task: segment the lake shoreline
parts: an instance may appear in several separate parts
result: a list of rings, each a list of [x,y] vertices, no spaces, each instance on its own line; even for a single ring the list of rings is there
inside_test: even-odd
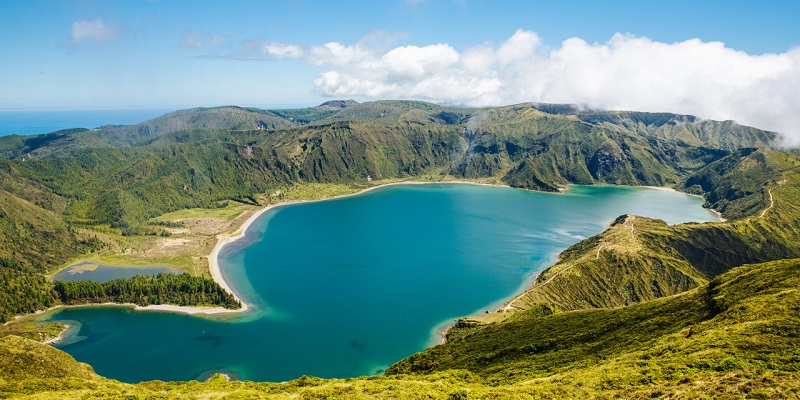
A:
[[[248,230],[256,220],[268,211],[281,207],[293,205],[341,199],[361,195],[376,190],[392,186],[409,185],[426,185],[459,184],[493,187],[513,188],[506,185],[454,180],[433,182],[427,181],[402,181],[375,185],[353,193],[345,194],[322,199],[289,201],[258,208],[231,232],[217,234],[217,242],[208,257],[210,272],[213,280],[225,290],[233,295],[235,299],[241,302],[242,307],[238,309],[227,309],[220,307],[196,307],[165,304],[142,306],[129,303],[110,303],[71,305],[61,305],[49,308],[45,312],[65,308],[115,306],[130,307],[135,311],[142,311],[161,312],[207,316],[239,314],[252,310],[252,305],[245,302],[240,294],[235,291],[223,273],[219,258],[223,248],[227,245],[245,237]],[[448,332],[458,319],[450,319],[437,325],[442,344]],[[671,188],[662,187],[638,186],[638,188],[645,188],[677,192],[687,194]],[[528,290],[529,285],[510,297],[513,299]],[[569,185],[556,193],[546,192],[542,193],[557,194],[569,191]],[[722,222],[726,222],[716,210],[712,210]],[[540,271],[538,275],[550,268],[553,264]],[[42,314],[42,310],[34,314]],[[531,282],[535,282],[535,275]],[[703,196],[693,195],[699,197]]]
[[[48,339],[40,343],[47,345],[52,345],[57,344],[62,341],[66,339],[66,335],[67,333],[73,326],[69,324],[62,324],[65,326],[64,328],[56,337]]]
[[[487,286],[488,279],[475,282],[472,290],[459,289],[459,296],[464,295],[462,300],[438,303],[437,297],[422,300],[412,306],[427,308],[432,304],[447,311],[437,313],[413,326],[414,330],[413,342],[421,346],[397,357],[384,358],[380,365],[388,364],[408,354],[443,343],[447,333],[462,332],[452,326],[462,316],[470,320],[475,316],[488,314],[500,304],[509,300],[516,293],[524,292],[542,269],[554,264],[553,255],[575,242],[605,229],[608,223],[618,215],[627,212],[643,215],[653,212],[656,218],[663,218],[671,224],[676,224],[682,221],[718,221],[715,215],[699,207],[702,201],[684,196],[666,194],[640,187],[640,193],[633,187],[613,187],[616,185],[602,185],[598,188],[577,185],[566,188],[563,196],[553,192],[548,193],[525,190],[501,190],[483,189],[479,186],[500,186],[496,185],[479,185],[474,182],[432,182],[428,181],[394,182],[390,184],[384,181],[381,185],[370,186],[365,184],[349,186],[338,186],[333,189],[317,190],[314,185],[290,190],[278,202],[278,195],[274,194],[270,199],[276,204],[258,206],[238,206],[235,213],[229,213],[225,226],[206,236],[205,251],[198,249],[198,256],[205,252],[212,253],[215,262],[216,278],[225,282],[226,290],[235,290],[238,297],[247,301],[248,314],[241,314],[244,310],[227,310],[221,309],[216,312],[211,307],[199,308],[162,305],[146,307],[139,307],[129,304],[121,307],[115,304],[105,304],[109,308],[70,310],[62,309],[40,319],[53,321],[74,319],[80,320],[87,314],[87,328],[96,320],[102,327],[121,334],[119,343],[134,343],[141,337],[150,337],[150,329],[138,336],[132,336],[131,332],[137,332],[138,326],[133,329],[125,325],[131,321],[153,321],[171,332],[182,332],[178,339],[189,338],[188,343],[179,345],[188,349],[201,348],[208,344],[230,347],[231,351],[242,356],[242,371],[250,378],[259,375],[267,376],[263,369],[254,369],[250,354],[266,354],[274,348],[285,351],[282,347],[270,343],[280,343],[278,336],[286,340],[308,339],[305,332],[323,332],[330,327],[317,327],[317,321],[327,322],[329,317],[341,324],[322,339],[336,340],[336,345],[331,347],[344,354],[361,353],[367,350],[390,354],[394,351],[384,351],[381,345],[368,335],[372,330],[349,331],[361,327],[364,319],[357,316],[348,323],[348,316],[336,315],[341,311],[349,315],[357,315],[359,309],[356,303],[344,301],[341,306],[330,303],[323,303],[316,307],[313,314],[299,314],[300,307],[296,309],[288,307],[300,303],[296,301],[282,302],[283,297],[276,297],[273,305],[271,296],[284,293],[306,301],[305,293],[321,293],[317,287],[330,286],[340,275],[348,278],[354,267],[360,267],[364,264],[377,264],[378,260],[370,253],[357,253],[362,249],[377,249],[375,255],[386,255],[393,275],[402,262],[396,263],[391,260],[399,260],[399,253],[410,247],[404,242],[385,251],[380,247],[382,235],[367,234],[355,253],[348,249],[346,253],[352,262],[340,265],[344,269],[330,268],[307,270],[300,267],[290,269],[301,272],[292,274],[290,280],[282,281],[283,275],[275,275],[264,267],[268,266],[279,268],[285,265],[294,266],[295,255],[291,251],[284,256],[275,256],[274,261],[262,265],[258,263],[273,259],[261,253],[250,254],[248,249],[262,243],[273,249],[288,249],[290,244],[299,243],[308,238],[304,248],[314,253],[330,248],[317,244],[326,242],[330,236],[322,236],[323,242],[318,242],[314,236],[307,233],[308,227],[318,227],[313,233],[326,232],[326,224],[316,225],[317,221],[323,220],[335,227],[346,226],[352,231],[371,232],[371,227],[383,227],[384,219],[377,218],[373,215],[405,215],[406,209],[410,213],[401,220],[401,227],[410,229],[403,237],[421,236],[416,239],[424,239],[424,243],[435,243],[429,250],[439,255],[445,247],[449,254],[468,253],[461,245],[449,246],[450,242],[436,243],[436,238],[447,237],[440,234],[426,237],[420,229],[429,226],[442,226],[434,216],[445,215],[441,220],[448,222],[445,226],[450,226],[449,221],[460,221],[465,217],[467,222],[482,228],[471,231],[464,228],[473,226],[453,225],[456,231],[465,235],[452,243],[473,243],[490,238],[501,237],[506,239],[499,241],[493,250],[479,253],[473,261],[474,265],[493,264],[489,261],[504,257],[506,252],[517,256],[505,261],[503,271],[510,271],[508,279],[497,284],[498,288],[485,292],[491,296],[483,296],[477,301],[470,302],[467,293],[471,296]],[[354,288],[369,288],[365,293],[378,297],[373,304],[380,304],[378,298],[391,298],[398,294],[410,293],[418,286],[430,293],[448,285],[429,284],[421,280],[395,283],[392,277],[389,281],[366,279]],[[282,329],[297,320],[297,315],[311,315],[313,329],[307,329],[297,334],[291,332],[273,337],[269,341],[257,338],[248,332],[249,328],[277,326]],[[104,350],[96,354],[98,360],[107,360],[108,344],[96,345],[92,342],[72,346],[85,336],[91,338],[94,332],[74,333],[82,328],[76,325],[56,347],[70,349]],[[444,282],[458,282],[458,275],[450,275],[456,272],[434,267],[438,266],[442,261],[434,257],[431,267],[422,267],[421,272],[439,270],[431,279],[440,279]],[[450,217],[448,212],[434,208],[429,214],[421,212],[428,203],[419,201],[416,196],[424,196],[451,207],[459,212]],[[689,204],[697,207],[700,219],[688,216],[683,219],[684,207],[678,207],[678,213],[668,211],[670,204]],[[557,247],[546,245],[547,253],[537,252],[535,257],[527,254],[532,247],[539,248],[538,242],[556,240]],[[330,208],[349,223],[344,225],[338,220],[328,221],[319,213]],[[586,210],[586,218],[566,207],[574,202],[577,206],[594,205],[594,209]],[[196,356],[208,361],[208,365],[201,365],[209,371],[220,371],[212,355]],[[380,373],[384,366],[373,368],[371,364],[362,371],[355,368],[353,374]],[[181,368],[163,372],[175,379],[189,379],[197,376],[186,377],[178,373],[185,370]],[[320,201],[315,206],[288,208],[280,211],[272,208]],[[379,337],[387,331],[391,335],[413,338],[408,335],[398,335],[399,329],[374,330]],[[374,289],[381,286],[374,283],[384,283],[403,290],[391,292]],[[626,201],[619,201],[630,196],[646,206],[631,208]],[[580,229],[575,228],[591,215],[601,218]],[[423,315],[415,307],[414,316],[402,323],[402,329],[411,328],[410,320]],[[190,312],[201,316],[191,318],[176,316],[170,317],[169,313]],[[113,317],[125,322],[117,328],[105,325]],[[506,225],[496,221],[513,221],[514,230],[508,231]],[[315,254],[310,261],[315,267],[323,263]],[[214,317],[201,314],[229,313],[228,317]],[[345,197],[352,199],[328,203],[320,202]],[[458,304],[469,304],[473,310],[459,309]],[[271,375],[281,376],[282,371],[278,365]],[[417,342],[416,331],[428,333]],[[320,197],[326,194],[330,197],[326,199],[305,200],[311,197]],[[141,314],[134,311],[150,311],[163,314]],[[290,231],[280,233],[283,226],[293,227]],[[224,246],[242,238],[246,238],[230,247]],[[197,270],[206,277],[211,278],[210,272]],[[569,217],[568,222],[561,223],[558,217]],[[86,307],[103,307],[103,304],[87,304]],[[397,186],[383,191],[376,190],[392,185]],[[358,198],[350,197],[368,193],[374,194]],[[667,198],[666,203],[649,200]],[[251,376],[247,371],[263,371]],[[411,283],[411,290],[400,284]],[[427,260],[412,265],[426,265]],[[262,287],[261,282],[274,282]],[[331,249],[339,249],[339,245],[334,245]],[[551,214],[548,207],[555,207]],[[365,313],[374,311],[364,308]],[[598,195],[597,201],[593,197],[594,193]],[[426,279],[429,283],[439,281]],[[272,209],[272,214],[263,215]],[[256,219],[265,217],[256,224]],[[495,221],[485,226],[486,221]],[[345,291],[346,296],[354,292]],[[537,199],[544,202],[539,206]],[[208,268],[207,260],[202,263]],[[270,200],[261,198],[264,203]],[[472,219],[476,214],[481,217]],[[188,326],[187,332],[181,331]],[[516,279],[517,274],[523,279]],[[355,301],[362,301],[353,296]],[[54,332],[48,339],[58,333]],[[255,269],[251,269],[251,261]],[[272,288],[261,292],[267,287]],[[494,232],[495,228],[502,230]],[[508,247],[501,244],[508,243]]]
[[[250,308],[232,289],[222,273],[219,261],[219,255],[223,247],[246,236],[247,229],[264,213],[275,208],[292,205],[334,200],[361,195],[375,190],[392,186],[407,185],[465,184],[470,185],[493,187],[511,188],[513,187],[506,185],[454,180],[450,181],[429,182],[425,181],[405,181],[382,184],[367,188],[354,193],[341,195],[323,199],[293,201],[266,206],[258,210],[232,233],[218,235],[218,241],[209,257],[209,268],[215,281],[242,303],[242,308],[238,310],[229,310],[229,312],[245,312]],[[444,343],[448,332],[459,319],[455,319],[451,322],[443,321],[438,326],[437,332],[440,336],[440,343]],[[669,187],[645,186],[630,186],[636,188],[643,188],[681,193],[702,198],[702,196],[678,191]],[[517,292],[497,310],[501,310],[508,303],[531,288],[532,283]],[[536,277],[555,264],[553,263],[532,277],[531,283],[535,282]],[[573,185],[568,185],[553,194],[565,193]],[[709,209],[717,215],[721,223],[726,221],[717,210]]]
[[[240,295],[234,291],[222,273],[219,261],[219,254],[224,246],[245,237],[247,229],[263,214],[275,208],[292,205],[334,200],[361,195],[379,189],[391,186],[404,185],[453,184],[464,184],[495,187],[511,187],[506,185],[492,184],[457,180],[451,181],[428,182],[424,181],[404,181],[381,184],[366,188],[357,192],[322,199],[290,201],[266,206],[258,209],[232,231],[217,235],[217,242],[212,251],[208,256],[210,272],[213,280],[243,305],[238,309],[227,309],[222,307],[202,306],[183,306],[168,304],[162,304],[143,306],[131,303],[116,303],[112,302],[69,305],[60,304],[46,309],[16,316],[5,324],[25,318],[33,317],[62,309],[81,307],[108,307],[113,306],[128,307],[136,311],[162,312],[203,316],[213,316],[237,314],[249,311],[253,308],[241,299]],[[68,330],[66,328],[62,334]]]
[[[213,280],[242,304],[241,308],[237,310],[227,310],[226,313],[244,313],[251,309],[251,306],[244,302],[239,293],[235,292],[223,274],[219,260],[219,256],[224,246],[237,241],[245,237],[248,230],[253,223],[266,212],[278,208],[293,205],[311,203],[334,200],[362,195],[372,191],[392,186],[407,185],[464,184],[494,187],[511,187],[506,185],[489,184],[465,181],[447,181],[437,182],[415,181],[403,181],[376,185],[353,193],[321,199],[290,201],[266,206],[257,210],[232,232],[217,235],[217,242],[212,251],[208,256],[210,272]],[[163,307],[162,311],[183,312],[178,305],[170,307]]]

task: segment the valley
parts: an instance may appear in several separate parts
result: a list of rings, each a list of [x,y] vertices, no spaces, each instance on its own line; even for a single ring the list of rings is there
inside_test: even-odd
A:
[[[765,397],[797,396],[796,298],[800,225],[800,158],[777,148],[776,134],[728,122],[718,122],[671,114],[593,111],[563,105],[525,104],[494,108],[456,108],[405,100],[365,103],[343,102],[344,107],[270,111],[232,107],[178,111],[138,125],[0,138],[0,218],[3,291],[0,297],[4,320],[64,303],[45,276],[79,259],[171,266],[212,285],[207,258],[219,235],[234,231],[258,206],[350,194],[374,185],[407,180],[435,181],[462,180],[553,192],[573,183],[668,187],[699,195],[728,221],[721,223],[668,225],[661,221],[632,215],[619,216],[606,231],[574,244],[559,255],[559,261],[538,276],[532,287],[497,312],[459,320],[448,333],[447,342],[392,365],[383,376],[338,380],[304,378],[281,384],[243,382],[175,383],[147,382],[132,386],[101,377],[60,351],[13,336],[2,339],[1,390],[8,394],[71,397],[91,387],[98,393],[140,396],[192,397],[208,391],[226,394],[276,396],[421,397],[522,395],[541,396],[722,396],[743,391]],[[191,305],[218,306],[220,301],[201,298],[180,289],[170,289],[173,295],[198,299]],[[30,362],[36,357],[48,360],[44,368]],[[93,302],[91,295],[78,301]]]

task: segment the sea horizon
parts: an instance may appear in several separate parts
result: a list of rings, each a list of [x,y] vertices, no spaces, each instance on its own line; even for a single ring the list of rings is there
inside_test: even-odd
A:
[[[27,110],[0,110],[0,136],[17,135],[31,135],[44,134],[66,129],[81,128],[92,129],[107,125],[132,125],[178,110],[174,108],[107,108],[79,109],[49,109]]]
[[[11,109],[0,109],[0,136],[17,135],[27,136],[50,133],[66,129],[80,128],[93,129],[108,125],[134,125],[163,115],[171,112],[205,106],[182,106],[177,107],[135,107],[123,108],[117,107],[101,108],[49,108],[33,109],[29,108]],[[211,107],[230,105],[244,107],[252,107],[262,109],[286,109],[311,107],[308,105],[290,104],[257,105],[219,104]]]

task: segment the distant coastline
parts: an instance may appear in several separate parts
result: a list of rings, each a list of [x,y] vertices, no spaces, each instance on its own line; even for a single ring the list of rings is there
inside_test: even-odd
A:
[[[45,134],[65,129],[80,128],[94,129],[104,125],[132,125],[161,116],[176,109],[169,108],[141,108],[125,109],[110,108],[106,109],[52,109],[30,110],[0,110],[0,136],[6,136],[14,134],[21,135],[32,135]]]

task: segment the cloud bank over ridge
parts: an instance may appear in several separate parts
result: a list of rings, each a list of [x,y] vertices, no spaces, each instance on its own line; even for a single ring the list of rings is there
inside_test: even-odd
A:
[[[590,107],[614,110],[663,111],[691,114],[706,118],[721,120],[733,119],[741,123],[780,132],[788,146],[800,146],[800,113],[795,111],[800,99],[800,47],[778,54],[752,55],[726,47],[723,43],[693,39],[676,43],[663,43],[631,35],[617,34],[605,43],[590,43],[578,38],[568,39],[556,47],[545,46],[535,32],[518,30],[506,41],[498,45],[487,43],[460,51],[445,43],[377,49],[363,44],[349,45],[333,42],[304,49],[273,51],[284,57],[304,58],[309,63],[329,68],[313,81],[314,89],[323,96],[342,98],[350,97],[413,99],[477,106],[501,105],[532,101],[539,102],[584,104]]]

